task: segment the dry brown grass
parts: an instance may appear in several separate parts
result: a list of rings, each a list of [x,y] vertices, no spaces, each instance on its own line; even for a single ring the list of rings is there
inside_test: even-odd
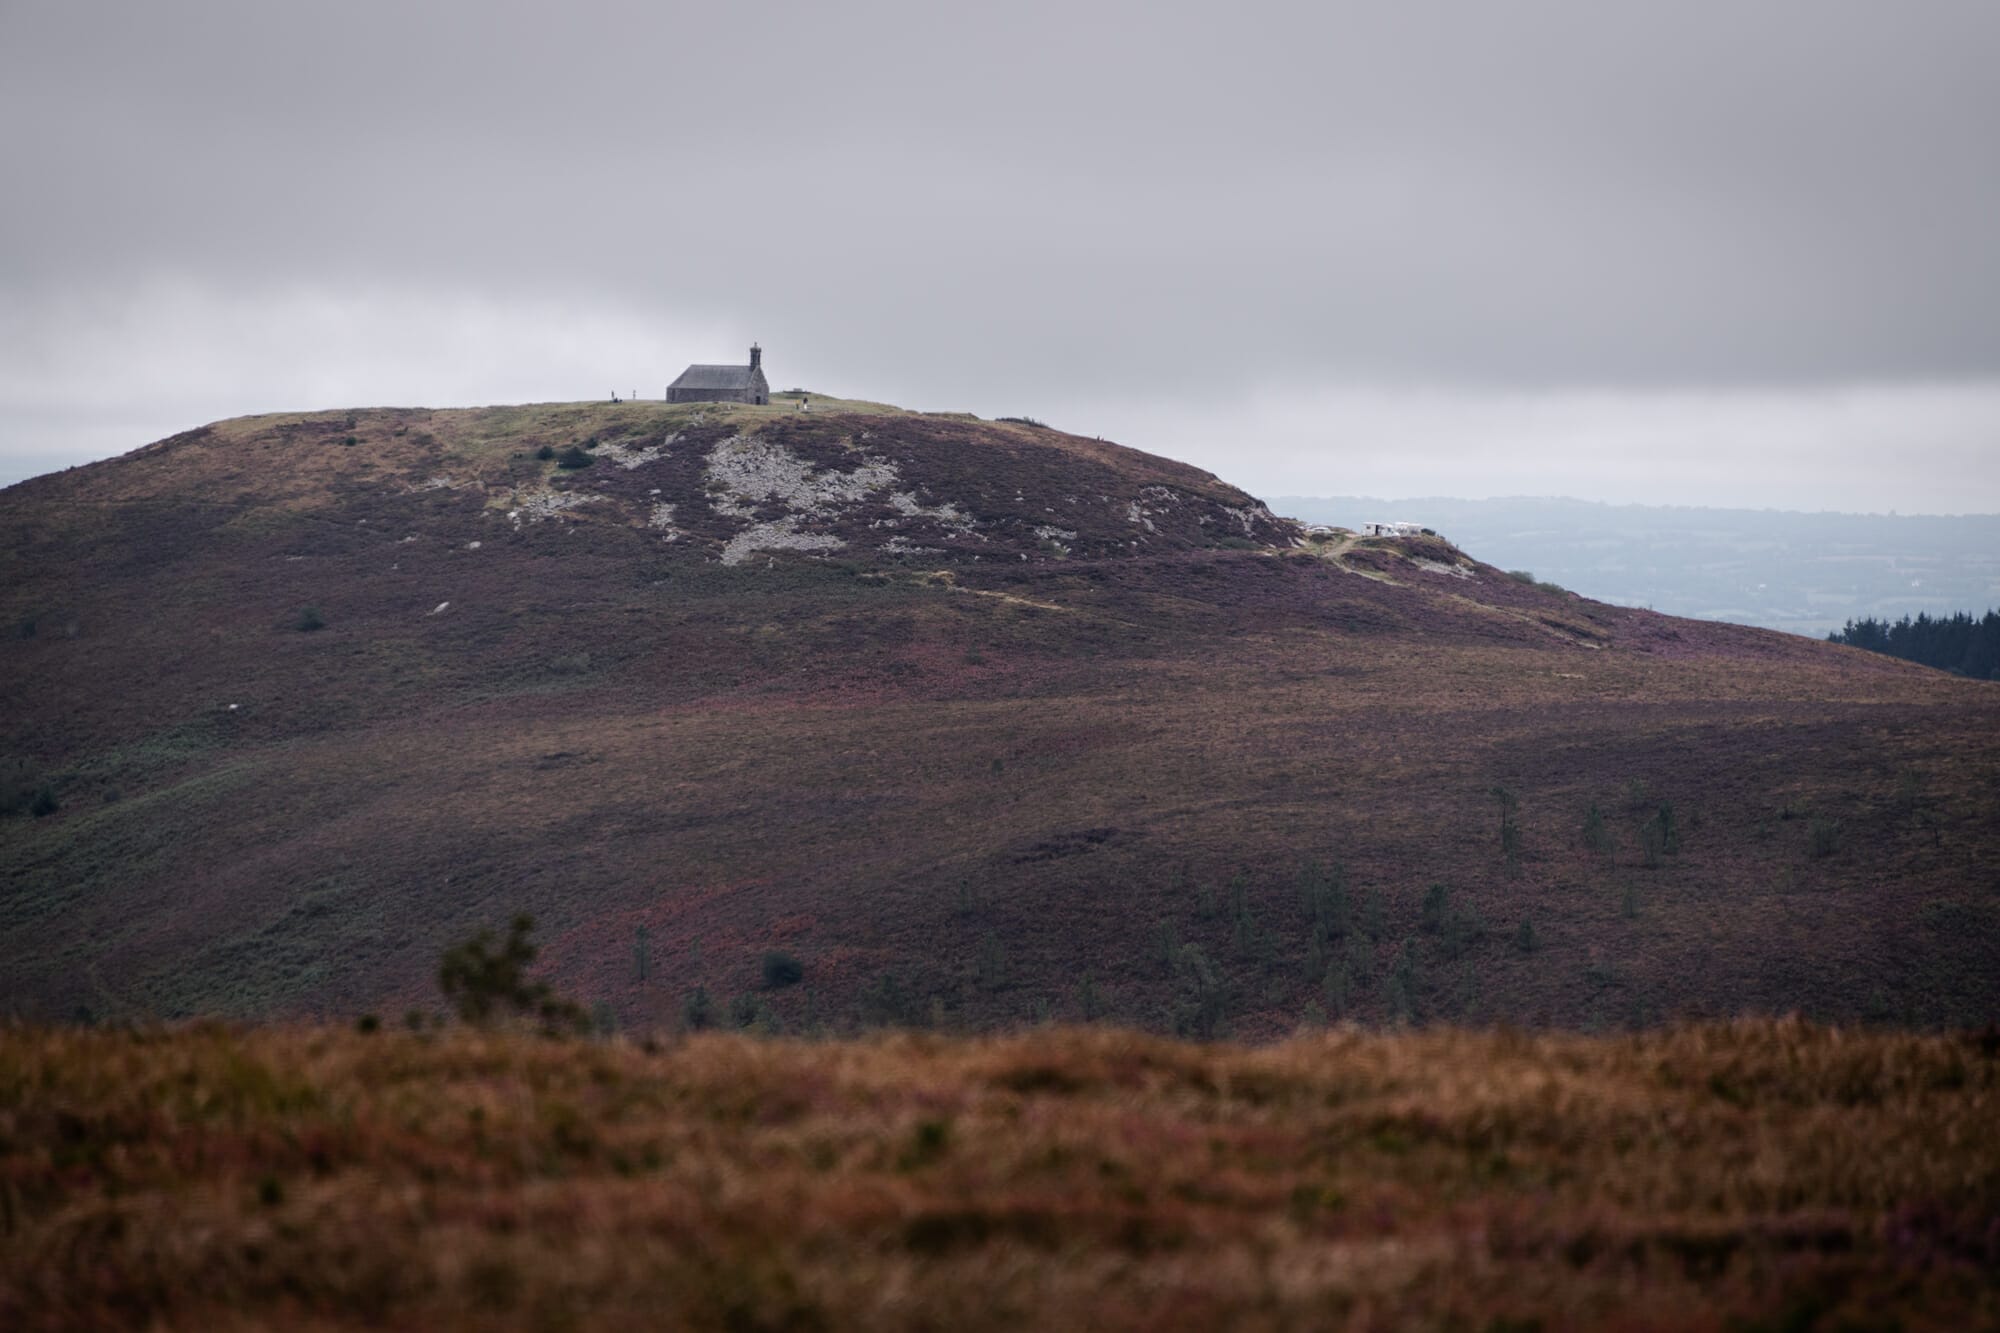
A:
[[[2000,1042],[1865,1033],[1768,1020],[1599,1039],[1440,1030],[1399,1036],[1334,1031],[1267,1048],[1195,1047],[1113,1030],[1056,1030],[976,1042],[909,1035],[823,1045],[713,1037],[656,1048],[466,1033],[369,1036],[331,1029],[6,1030],[0,1040],[0,1323],[17,1330],[87,1327],[1302,1328],[1977,1328],[2000,1320]]]

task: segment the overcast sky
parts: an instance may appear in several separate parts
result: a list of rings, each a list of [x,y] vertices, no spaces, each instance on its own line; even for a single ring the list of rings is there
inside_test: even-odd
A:
[[[737,360],[759,338],[776,386],[1045,420],[1196,462],[1262,494],[1563,494],[1598,500],[1930,512],[2000,511],[2000,11],[1990,0],[1565,0],[1345,3],[688,4],[0,0],[0,481],[118,452],[205,421],[254,411],[388,404],[453,405],[659,393],[687,361]]]

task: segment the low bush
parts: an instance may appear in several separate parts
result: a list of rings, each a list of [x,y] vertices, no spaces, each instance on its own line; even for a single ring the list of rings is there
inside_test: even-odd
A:
[[[701,1031],[715,1026],[716,1016],[714,1002],[705,987],[698,986],[686,996],[682,1006],[682,1022],[685,1027],[693,1031]]]
[[[730,1025],[740,1031],[768,1025],[767,1012],[762,1001],[755,994],[745,993],[732,998],[729,1007]]]
[[[1582,828],[1582,840],[1585,847],[1594,852],[1608,856],[1613,852],[1615,845],[1614,836],[1599,807],[1594,803],[1589,806]]]
[[[463,1021],[485,1027],[510,1010],[514,1016],[534,1018],[545,1032],[580,1032],[588,1028],[588,1019],[581,1007],[556,995],[547,983],[529,980],[526,973],[539,951],[529,938],[535,925],[532,916],[522,913],[512,919],[506,939],[497,943],[491,931],[482,929],[469,939],[446,951],[440,960],[438,984]]]
[[[803,979],[804,965],[798,958],[787,952],[774,950],[765,952],[762,959],[762,976],[764,985],[770,989],[779,989],[799,983]]]
[[[1567,595],[1569,590],[1556,583],[1539,579],[1529,570],[1511,570],[1506,572],[1510,579],[1536,588],[1547,593]]]

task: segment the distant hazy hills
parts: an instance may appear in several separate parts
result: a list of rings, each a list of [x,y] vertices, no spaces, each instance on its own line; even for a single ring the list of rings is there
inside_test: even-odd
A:
[[[1270,501],[1277,512],[1311,522],[1355,525],[1377,519],[1408,519],[1434,527],[1483,559],[1510,569],[1525,569],[1592,598],[1677,615],[1744,623],[1822,637],[1852,618],[1894,619],[1917,613],[1979,612],[2000,605],[2000,515],[1910,516],[1602,504],[1563,498],[1509,498],[1485,500],[1280,497]]]

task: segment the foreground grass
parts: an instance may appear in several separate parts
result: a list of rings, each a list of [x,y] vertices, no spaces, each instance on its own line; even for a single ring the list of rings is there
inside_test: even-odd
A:
[[[0,1030],[0,1324],[10,1328],[140,1327],[1250,1328],[1971,1328],[2000,1324],[2000,1043],[1958,1037],[1863,1034],[1787,1022],[1746,1022],[1608,1039],[1433,1030],[1396,1036],[1334,1031],[1263,1049],[1189,1046],[1120,1031],[1058,1030],[989,1041],[900,1036],[819,1045],[711,1036],[652,1049],[477,1033],[366,1035],[331,1029]]]

